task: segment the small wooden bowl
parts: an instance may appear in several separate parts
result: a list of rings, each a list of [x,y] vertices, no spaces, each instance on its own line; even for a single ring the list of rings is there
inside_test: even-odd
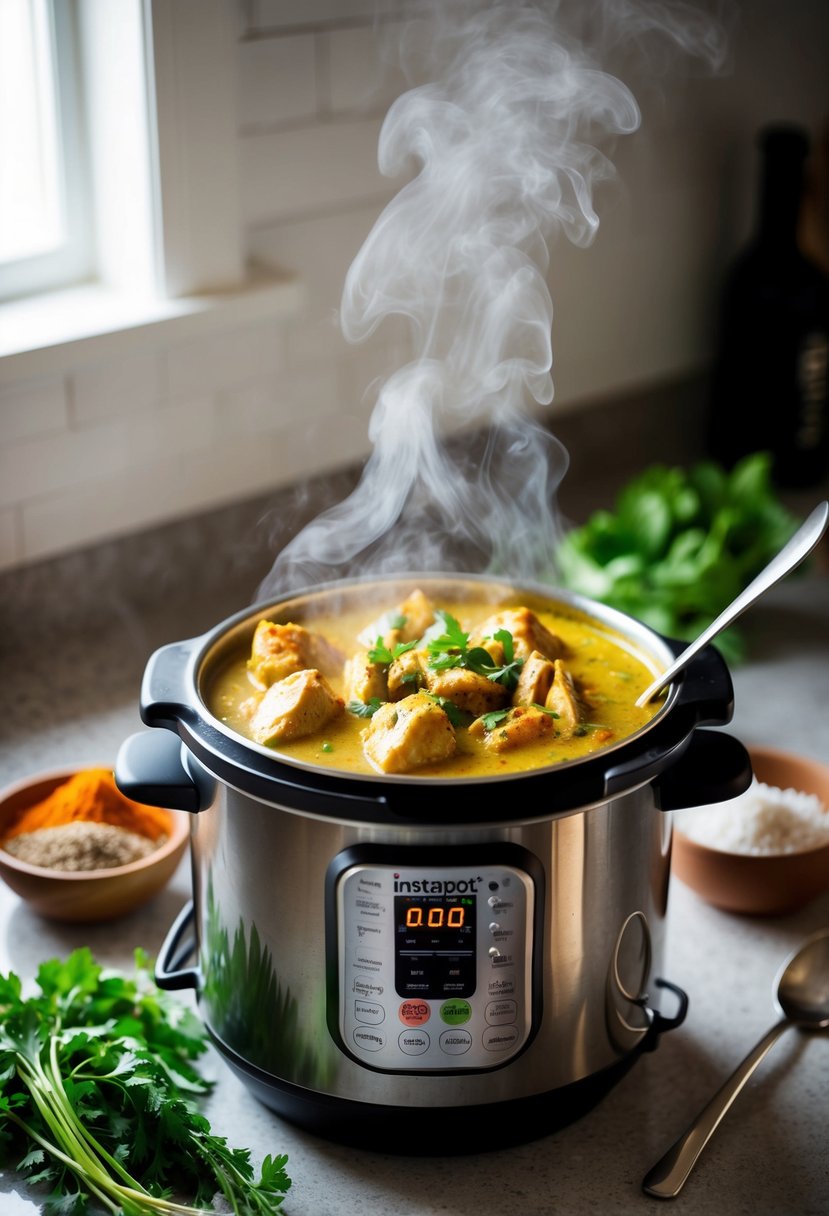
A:
[[[829,842],[804,851],[773,854],[745,854],[711,848],[688,838],[677,826],[673,836],[672,873],[708,902],[727,911],[758,916],[781,915],[804,906],[829,888]],[[757,781],[781,789],[789,788],[816,795],[829,809],[829,765],[784,751],[770,748],[748,748]]]
[[[62,871],[33,865],[20,860],[0,846],[0,878],[35,911],[46,918],[70,922],[91,922],[109,920],[125,915],[147,902],[165,886],[175,871],[189,843],[190,817],[186,812],[167,810],[169,829],[167,840],[147,856],[122,866],[87,871]],[[7,787],[0,795],[0,840],[4,839],[7,825],[24,809],[40,801],[81,770],[61,770],[36,775]]]

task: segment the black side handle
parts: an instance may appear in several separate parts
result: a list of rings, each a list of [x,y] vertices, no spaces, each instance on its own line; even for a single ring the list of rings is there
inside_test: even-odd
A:
[[[182,743],[178,736],[165,729],[151,729],[131,736],[122,744],[117,755],[114,773],[116,784],[123,794],[137,802],[152,806],[160,806],[197,813],[201,808],[201,797],[198,787],[182,762]]]
[[[742,743],[725,732],[701,729],[694,732],[687,748],[679,759],[660,774],[654,781],[655,794],[658,807],[665,812],[729,800],[742,794],[751,784],[753,773],[750,757]]]
[[[183,965],[196,951],[195,934],[193,930],[194,910],[193,902],[189,901],[182,909],[167,934],[160,950],[155,967],[155,981],[158,987],[165,990],[181,990],[187,988],[192,988],[198,991],[201,985],[201,972],[197,966],[188,968]],[[181,940],[190,933],[183,945]]]
[[[661,978],[656,978],[655,983],[658,988],[668,990],[676,996],[678,1001],[677,1011],[673,1017],[667,1017],[657,1010],[652,1010],[652,1019],[646,1035],[640,1046],[642,1051],[654,1051],[658,1045],[661,1035],[679,1027],[685,1020],[689,1004],[689,997],[681,987]]]

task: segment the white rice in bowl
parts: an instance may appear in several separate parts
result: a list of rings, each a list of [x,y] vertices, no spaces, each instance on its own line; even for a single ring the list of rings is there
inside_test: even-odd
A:
[[[755,780],[747,791],[733,800],[675,812],[675,827],[687,838],[706,847],[725,852],[758,855],[788,854],[810,850],[829,843],[829,811],[818,796],[790,788],[782,789]]]

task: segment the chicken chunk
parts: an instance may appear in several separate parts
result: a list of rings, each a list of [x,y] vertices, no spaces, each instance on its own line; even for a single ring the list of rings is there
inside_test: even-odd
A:
[[[501,708],[509,703],[510,693],[504,686],[466,668],[456,667],[437,671],[426,668],[425,677],[428,690],[432,694],[449,700],[461,710],[469,713],[476,717],[484,713]]]
[[[526,660],[522,668],[512,695],[512,704],[517,705],[544,705],[552,685],[555,673],[554,664],[535,649]]]
[[[553,711],[558,715],[557,728],[561,737],[570,738],[586,716],[586,708],[576,683],[559,658],[554,661],[555,675],[545,702],[546,708]]]
[[[435,619],[434,609],[428,597],[419,589],[415,589],[408,597],[394,608],[389,610],[370,624],[360,633],[358,640],[366,647],[372,647],[379,637],[390,650],[395,644],[418,640]]]
[[[301,626],[293,623],[279,624],[266,620],[260,620],[254,633],[250,657],[247,663],[248,678],[257,688],[266,689],[276,682],[295,672],[314,667],[331,677],[342,669],[344,655],[321,635],[312,633]]]
[[[535,650],[550,661],[562,657],[566,649],[562,640],[548,629],[531,610],[525,606],[501,611],[488,618],[478,627],[471,640],[472,644],[483,646],[492,656],[496,663],[502,663],[504,657],[503,646],[493,637],[498,630],[506,630],[512,635],[515,655],[526,660]]]
[[[356,700],[367,704],[374,697],[384,702],[389,699],[387,672],[385,665],[369,661],[367,652],[363,651],[356,654],[346,662],[344,670],[345,701]]]
[[[536,705],[519,705],[508,710],[505,716],[487,730],[485,718],[478,717],[469,727],[469,735],[481,739],[487,749],[498,752],[510,750],[555,734],[556,724],[552,716]]]
[[[422,652],[411,650],[403,653],[393,660],[388,669],[388,699],[398,701],[423,687],[426,679],[424,672],[425,662]]]
[[[251,720],[251,733],[256,742],[266,745],[300,738],[314,733],[344,712],[344,700],[335,693],[318,669],[305,669],[292,673],[269,687]]]
[[[394,703],[386,703],[373,716],[363,735],[363,750],[370,763],[378,770],[385,773],[406,773],[427,764],[442,762],[454,755],[457,744],[455,732],[445,712],[433,699],[420,691]]]

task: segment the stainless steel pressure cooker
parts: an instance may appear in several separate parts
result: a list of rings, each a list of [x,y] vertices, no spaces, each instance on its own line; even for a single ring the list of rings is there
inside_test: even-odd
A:
[[[732,718],[731,676],[717,651],[708,647],[669,689],[663,706],[638,733],[583,758],[508,776],[466,780],[335,773],[297,762],[241,737],[212,714],[204,695],[213,671],[264,617],[293,622],[370,593],[388,600],[412,578],[345,580],[242,611],[206,634],[158,649],[147,665],[141,695],[141,718],[151,728],[125,740],[116,763],[116,781],[123,792],[139,801],[190,810],[193,897],[172,927],[157,959],[156,978],[162,988],[194,988],[202,1018],[221,1055],[261,1101],[287,1119],[327,1137],[377,1150],[431,1154],[477,1151],[543,1135],[586,1113],[667,1030],[682,1023],[688,998],[662,975],[671,847],[671,810],[737,796],[752,780],[748,754],[735,738],[717,729]],[[417,576],[417,584],[438,597],[485,583],[495,602],[531,593],[588,614],[661,671],[680,648],[626,615],[573,594],[464,576]]]

